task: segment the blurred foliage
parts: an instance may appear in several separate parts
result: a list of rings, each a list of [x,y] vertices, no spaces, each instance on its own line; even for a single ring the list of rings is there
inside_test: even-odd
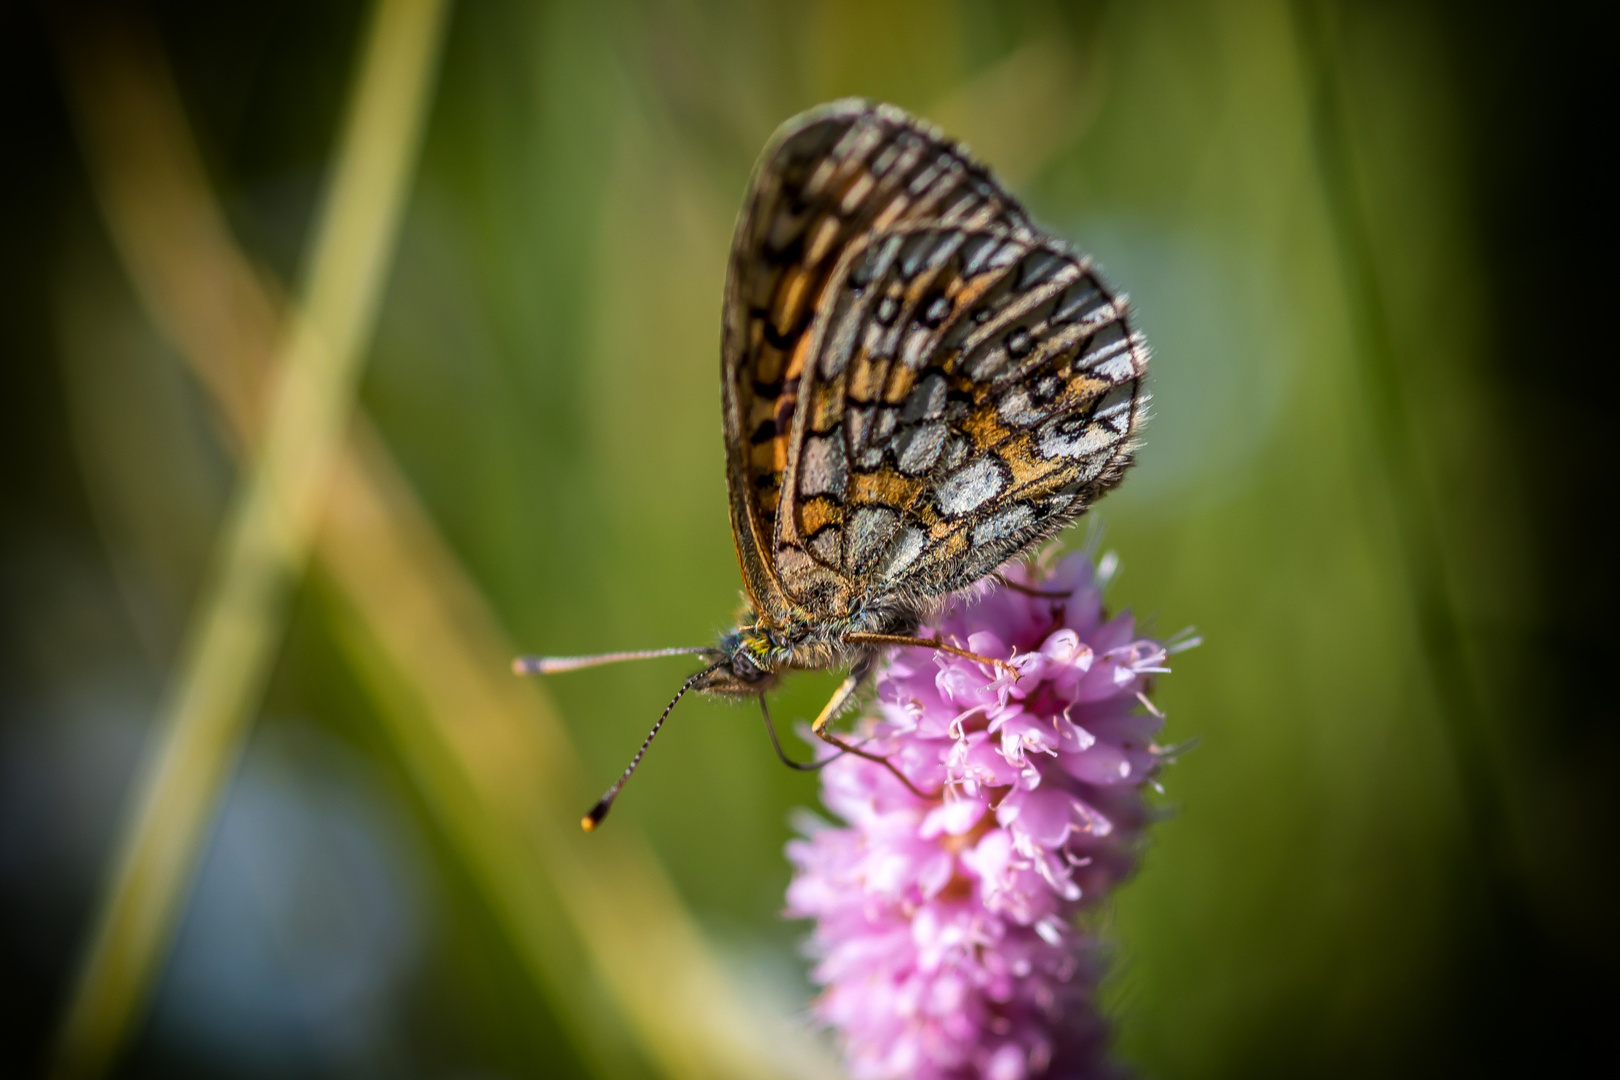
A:
[[[706,642],[735,615],[738,581],[727,527],[715,381],[719,302],[730,229],[753,159],[776,123],[805,106],[849,93],[885,98],[945,124],[1009,177],[1038,217],[1095,254],[1137,304],[1155,352],[1156,418],[1138,468],[1100,510],[1126,569],[1111,595],[1167,633],[1194,622],[1207,639],[1161,686],[1172,738],[1199,740],[1165,776],[1167,814],[1139,875],[1108,912],[1120,1052],[1149,1076],[1382,1075],[1556,1067],[1580,1054],[1613,976],[1613,707],[1593,678],[1613,654],[1613,569],[1590,512],[1610,483],[1600,402],[1596,230],[1595,33],[1575,6],[1528,24],[1505,5],[1278,3],[746,3],[724,0],[528,4],[490,0],[453,11],[424,147],[359,396],[377,436],[446,545],[449,571],[523,651],[565,652]],[[522,939],[526,882],[556,879],[555,903],[590,940],[587,880],[554,865],[489,869],[571,847],[504,847],[479,822],[519,821],[521,838],[573,823],[534,818],[615,776],[684,669],[674,660],[570,675],[546,686],[579,757],[564,776],[507,777],[499,791],[456,788],[455,726],[431,728],[397,694],[411,682],[367,647],[339,575],[322,564],[308,579],[146,1023],[124,1063],[127,1075],[612,1076],[679,1071],[649,1045],[611,1056],[649,1012],[595,960]],[[5,452],[0,832],[2,1063],[35,1069],[59,1019],[128,792],[235,484],[235,435],[135,284],[93,192],[57,61],[88,25],[76,10],[11,8],[0,17],[9,153],[0,303]],[[148,12],[230,232],[275,305],[296,293],[367,19],[363,4],[204,5],[159,1]],[[644,835],[732,991],[794,1023],[809,991],[781,908],[788,810],[815,802],[814,780],[779,768],[751,710],[684,702],[608,827]],[[805,675],[782,691],[779,716],[813,715],[831,680]],[[551,712],[519,703],[542,746]],[[468,655],[502,639],[473,619]]]

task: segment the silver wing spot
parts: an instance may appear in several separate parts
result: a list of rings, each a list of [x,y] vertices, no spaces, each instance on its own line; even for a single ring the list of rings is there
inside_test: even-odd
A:
[[[1041,405],[1032,400],[1028,387],[1020,384],[1011,388],[1001,399],[998,405],[998,413],[1003,422],[1014,427],[1026,427],[1042,419],[1048,410]]]
[[[1135,373],[1128,335],[1121,323],[1114,322],[1098,330],[1087,343],[1083,352],[1076,360],[1074,365],[1077,370],[1092,372],[1099,377],[1114,380],[1128,378]]]
[[[969,378],[976,382],[986,382],[993,378],[1005,365],[1009,357],[1002,341],[986,341],[966,359],[963,369]]]
[[[985,271],[990,256],[995,252],[996,244],[992,236],[981,234],[967,239],[962,246],[961,252],[962,262],[962,276],[966,279],[973,278]]]
[[[1105,426],[1117,436],[1124,436],[1130,427],[1134,397],[1134,387],[1129,384],[1113,387],[1093,411],[1094,421]]]
[[[903,474],[914,476],[925,474],[932,468],[944,445],[948,429],[943,422],[937,421],[923,426],[897,437],[897,466]]]
[[[971,544],[976,547],[1003,539],[1012,535],[1034,520],[1035,511],[1028,503],[1016,503],[999,511],[989,518],[975,525],[971,534]]]
[[[1056,302],[1050,321],[1053,325],[1087,321],[1094,312],[1112,302],[1093,277],[1088,275],[1081,278],[1069,287]]]
[[[900,420],[907,423],[935,419],[943,415],[948,389],[946,379],[939,372],[931,372],[917,383],[905,400],[901,409]]]
[[[899,515],[894,509],[878,504],[858,507],[850,517],[845,527],[845,546],[848,567],[857,572],[862,570],[885,549],[898,525]]]
[[[819,530],[809,541],[809,548],[822,562],[834,567],[839,566],[841,561],[840,531],[836,527],[828,526]]]
[[[903,574],[925,550],[926,542],[926,532],[917,528],[908,528],[897,537],[886,552],[877,571],[877,576],[884,579],[893,579]]]
[[[799,464],[798,492],[801,496],[832,495],[841,499],[847,487],[848,469],[841,432],[835,431],[828,435],[809,438],[804,444]]]
[[[914,371],[923,367],[928,357],[924,350],[934,335],[924,326],[915,326],[907,334],[901,353],[902,363],[909,369]]]
[[[862,469],[876,468],[881,462],[883,444],[872,439],[874,408],[870,406],[851,407],[845,415],[848,432],[849,445],[856,467]]]
[[[1019,268],[1018,278],[1013,287],[1017,291],[1027,291],[1045,282],[1066,264],[1062,256],[1052,251],[1038,249],[1032,252]]]
[[[988,260],[985,266],[989,269],[997,269],[1010,266],[1023,256],[1028,249],[1025,245],[1015,241],[1009,241],[1000,247]]]
[[[866,323],[862,344],[871,359],[884,359],[894,356],[900,329],[899,325],[885,326],[881,320],[881,311],[880,318]]]
[[[1093,424],[1088,416],[1082,414],[1059,417],[1042,425],[1037,434],[1037,447],[1043,458],[1083,458],[1103,451],[1117,439],[1116,435],[1102,424]]]
[[[880,447],[887,442],[894,432],[897,424],[897,410],[892,407],[884,407],[879,409],[870,438],[871,445]]]
[[[948,517],[956,517],[970,512],[999,494],[1009,482],[1009,471],[1004,463],[992,456],[983,456],[944,479],[936,492],[935,499],[941,513]]]

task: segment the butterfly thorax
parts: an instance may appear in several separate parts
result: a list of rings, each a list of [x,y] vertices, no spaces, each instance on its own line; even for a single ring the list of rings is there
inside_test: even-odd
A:
[[[851,633],[911,633],[918,620],[908,613],[867,609],[835,622],[812,620],[778,623],[766,621],[749,613],[736,628],[723,634],[710,655],[719,666],[695,688],[710,693],[755,696],[773,687],[783,672],[794,670],[819,670],[842,666],[868,650],[866,646],[849,644],[844,638]]]

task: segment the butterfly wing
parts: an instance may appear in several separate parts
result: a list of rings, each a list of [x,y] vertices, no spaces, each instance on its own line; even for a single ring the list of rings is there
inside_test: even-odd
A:
[[[800,381],[811,358],[810,333],[841,260],[865,236],[910,222],[933,221],[965,229],[998,228],[1013,236],[1035,236],[1020,205],[980,166],[940,132],[893,107],[850,100],[812,110],[783,124],[759,161],[735,234],[726,287],[722,355],[722,391],[732,526],[747,589],[757,611],[780,621],[801,610],[808,587],[802,580],[787,588],[779,571],[778,514],[794,419],[800,410]]]
[[[1106,287],[1088,261],[1060,242],[1026,230],[928,223],[890,226],[855,241],[835,268],[808,337],[809,362],[799,376],[797,405],[789,432],[774,537],[776,575],[788,597],[826,618],[897,597],[916,600],[962,588],[1063,527],[1121,478],[1145,409],[1146,344],[1130,327],[1126,305]]]

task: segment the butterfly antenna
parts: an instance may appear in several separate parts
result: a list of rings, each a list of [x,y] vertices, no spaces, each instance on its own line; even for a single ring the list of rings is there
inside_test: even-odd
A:
[[[514,673],[520,675],[546,675],[626,661],[699,654],[710,652],[708,647],[694,646],[662,649],[608,653],[584,656],[560,657],[520,656],[511,663]]]
[[[625,770],[581,821],[581,827],[588,832],[594,831],[601,823],[608,813],[623,787],[636,770],[652,742],[679,700],[701,680],[716,671],[725,661],[721,661],[703,669],[688,678],[663,711]]]

